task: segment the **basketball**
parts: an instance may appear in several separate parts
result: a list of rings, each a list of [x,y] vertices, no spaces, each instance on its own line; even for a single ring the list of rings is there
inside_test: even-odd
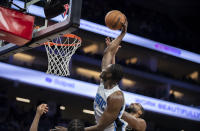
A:
[[[109,12],[108,12],[105,17],[105,23],[107,27],[113,30],[118,30],[122,28],[122,23],[125,23],[126,19],[126,16],[124,14],[117,10],[113,10]]]

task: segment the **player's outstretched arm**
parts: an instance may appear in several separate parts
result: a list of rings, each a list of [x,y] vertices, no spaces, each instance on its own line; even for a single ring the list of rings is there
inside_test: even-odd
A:
[[[111,42],[110,38],[106,38],[106,41],[107,47],[104,52],[104,55],[102,61],[102,71],[110,64],[115,64],[115,55],[117,52],[120,46],[119,46],[121,42],[127,31],[128,24],[127,20],[124,25],[123,23],[122,30],[121,34],[117,37],[117,38],[112,41]]]
[[[48,107],[47,104],[42,104],[38,106],[37,109],[36,114],[32,123],[29,131],[37,131],[38,129],[38,124],[41,116],[45,113],[45,115],[48,111]]]
[[[124,112],[122,116],[122,119],[126,121],[130,127],[136,130],[137,131],[145,131],[146,129],[146,124],[145,120],[141,119],[142,118],[137,118],[130,114],[125,111]]]
[[[104,53],[109,52],[111,52],[113,55],[114,53],[120,44],[127,31],[128,24],[127,19],[125,23],[122,23],[122,27],[120,35],[111,42],[110,46],[107,47]]]
[[[85,131],[102,131],[112,123],[116,120],[119,114],[120,110],[124,103],[124,100],[122,92],[118,91],[112,94],[112,95],[108,97],[107,103],[107,107],[104,112],[99,121],[98,124],[90,127],[85,128]]]

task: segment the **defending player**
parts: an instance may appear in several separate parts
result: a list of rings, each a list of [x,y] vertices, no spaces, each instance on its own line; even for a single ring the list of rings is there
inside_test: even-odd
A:
[[[122,119],[126,121],[128,124],[128,126],[126,128],[127,131],[145,131],[146,129],[146,123],[144,119],[142,119],[142,117],[144,114],[144,110],[141,104],[137,103],[131,103],[128,107],[127,109],[126,107],[126,112],[125,110],[122,116]]]

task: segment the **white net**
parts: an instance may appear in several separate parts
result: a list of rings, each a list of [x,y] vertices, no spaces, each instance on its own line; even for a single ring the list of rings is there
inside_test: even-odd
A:
[[[72,56],[75,52],[77,48],[81,46],[81,38],[75,35],[71,34],[67,34],[60,37],[59,37],[55,39],[51,42],[47,42],[44,44],[45,46],[48,58],[48,68],[47,73],[52,74],[58,75],[61,76],[66,76],[70,75],[69,68],[69,63]]]

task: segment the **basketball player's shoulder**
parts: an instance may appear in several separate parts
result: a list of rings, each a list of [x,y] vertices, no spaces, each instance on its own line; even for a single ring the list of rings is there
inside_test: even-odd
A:
[[[117,91],[115,91],[112,95],[118,96],[122,96],[123,98],[123,92],[119,90]]]
[[[114,101],[118,101],[118,102],[122,101],[123,103],[124,99],[124,96],[122,92],[121,91],[117,91],[113,93],[108,97],[108,100]]]
[[[122,91],[117,91],[113,93],[108,97],[107,102],[108,107],[107,105],[107,107],[112,110],[116,110],[115,111],[117,110],[117,112],[120,108],[121,110],[121,108],[124,103],[124,98],[122,93],[120,92]]]
[[[124,96],[122,91],[119,90],[114,92],[110,95],[113,97],[120,97],[118,98],[122,97],[123,99]]]

